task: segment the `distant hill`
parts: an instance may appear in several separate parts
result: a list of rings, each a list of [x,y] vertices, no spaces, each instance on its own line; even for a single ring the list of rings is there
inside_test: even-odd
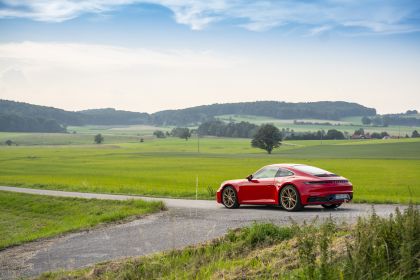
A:
[[[66,131],[65,127],[71,125],[75,126],[84,125],[106,125],[129,124],[138,124],[149,123],[149,114],[116,110],[111,108],[103,109],[97,109],[81,111],[77,112],[64,110],[50,107],[35,105],[27,103],[4,100],[0,100],[0,131],[23,132],[61,132]]]
[[[83,121],[87,124],[107,125],[122,124],[150,124],[150,115],[147,113],[142,113],[118,110],[111,108],[107,108],[103,109],[90,109],[77,112],[83,116]]]
[[[111,108],[76,111],[68,111],[51,107],[35,105],[27,103],[4,100],[0,100],[0,131],[24,131],[57,132],[65,131],[65,127],[71,125],[123,125],[140,124],[173,125],[183,126],[193,124],[198,124],[213,118],[218,115],[235,114],[264,116],[282,119],[305,119],[303,118],[338,120],[343,117],[360,116],[376,116],[376,110],[359,104],[340,101],[332,102],[328,101],[301,103],[292,103],[272,101],[263,101],[206,105],[177,110],[165,110],[151,114],[118,110]]]
[[[256,102],[230,103],[206,105],[177,110],[167,110],[158,112],[151,115],[152,121],[157,124],[177,125],[184,124],[200,123],[216,116],[230,114],[249,115],[264,116],[282,119],[302,119],[306,118],[317,119],[338,120],[343,117],[360,116],[373,116],[377,114],[375,109],[366,107],[359,104],[340,101],[327,101],[300,103],[293,103],[273,101],[258,101]]]

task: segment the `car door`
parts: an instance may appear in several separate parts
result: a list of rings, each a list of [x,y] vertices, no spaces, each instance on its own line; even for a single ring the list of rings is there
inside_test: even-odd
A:
[[[277,174],[278,168],[276,167],[266,167],[261,169],[254,174],[251,180],[245,182],[240,186],[239,195],[240,199],[240,203],[261,204],[270,204],[275,203],[275,195],[276,191],[275,184],[275,175]]]

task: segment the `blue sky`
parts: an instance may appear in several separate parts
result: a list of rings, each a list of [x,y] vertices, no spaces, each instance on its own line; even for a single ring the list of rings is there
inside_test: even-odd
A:
[[[107,107],[150,112],[162,109],[183,107],[218,102],[232,102],[262,100],[305,101],[330,100],[347,100],[374,107],[383,113],[404,111],[408,109],[420,109],[420,84],[417,77],[420,73],[420,0],[385,1],[326,0],[320,1],[281,1],[215,0],[204,1],[170,0],[138,1],[134,0],[38,1],[23,0],[17,1],[0,1],[0,98],[11,99],[72,109]]]

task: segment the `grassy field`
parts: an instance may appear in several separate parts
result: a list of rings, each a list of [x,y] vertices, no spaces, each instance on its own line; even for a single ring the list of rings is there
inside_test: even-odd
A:
[[[215,191],[224,179],[243,178],[266,164],[287,162],[304,163],[321,167],[346,177],[354,184],[354,201],[359,202],[383,202],[406,203],[410,201],[420,204],[420,139],[380,140],[359,141],[355,140],[307,141],[287,141],[271,155],[267,155],[264,151],[250,147],[250,139],[234,139],[208,138],[200,139],[200,153],[198,153],[197,139],[187,140],[169,138],[165,139],[149,139],[142,143],[126,143],[107,145],[39,146],[0,147],[0,184],[17,186],[90,192],[116,193],[194,198],[196,177],[199,179],[198,198],[212,199]]]
[[[318,123],[323,123],[328,122],[336,125],[313,125],[309,124],[299,125],[293,123],[294,120],[281,120],[268,117],[242,115],[222,115],[217,118],[226,121],[246,121],[260,125],[264,123],[271,123],[282,129],[292,129],[297,132],[303,132],[334,129],[351,134],[353,134],[356,129],[363,128],[367,132],[371,133],[375,132],[379,133],[385,131],[394,136],[405,137],[406,134],[410,136],[414,130],[420,131],[420,127],[398,126],[393,125],[386,127],[365,126],[361,122],[361,117],[352,117],[344,118],[340,121],[328,120],[306,119],[296,119],[299,121]]]
[[[413,280],[419,279],[420,273],[418,266],[420,250],[420,212],[413,207],[403,213],[397,212],[390,218],[380,218],[374,215],[368,218],[361,218],[354,227],[339,225],[329,220],[318,226],[313,224],[295,225],[288,227],[280,227],[270,224],[257,224],[235,231],[231,231],[224,237],[202,245],[143,257],[104,263],[80,270],[49,273],[42,275],[39,279],[82,279],[86,280],[101,279],[309,279],[348,279],[352,280],[401,279]]]
[[[5,145],[5,141],[9,140],[13,140],[13,145],[23,146],[34,145],[69,145],[94,144],[94,135],[88,134],[80,134],[58,133],[16,133],[0,132],[0,145]],[[130,135],[116,135],[102,134],[106,136],[105,144],[111,144],[125,142],[138,142],[142,136]],[[147,137],[151,139],[151,136]]]
[[[139,200],[123,201],[114,201],[87,199],[65,198],[13,193],[0,191],[0,250],[6,247],[19,244],[41,238],[54,236],[66,232],[83,229],[103,223],[117,221],[132,216],[137,216],[158,211],[163,209],[163,204],[159,202],[147,202]]]

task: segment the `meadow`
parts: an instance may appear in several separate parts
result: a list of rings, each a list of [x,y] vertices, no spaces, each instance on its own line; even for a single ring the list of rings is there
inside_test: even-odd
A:
[[[156,212],[163,209],[163,204],[159,202],[147,202],[139,200],[121,201],[115,201],[88,199],[66,198],[14,193],[1,191],[0,194],[0,250],[6,247],[19,244],[41,238],[49,237],[72,231],[88,228],[102,223],[111,222],[127,218],[131,216],[136,217],[149,213]]]
[[[195,183],[198,176],[198,199],[214,199],[214,192],[224,180],[245,177],[264,165],[283,162],[302,163],[318,166],[348,178],[354,185],[354,202],[399,203],[420,203],[420,139],[358,140],[287,141],[271,155],[267,155],[264,151],[250,147],[250,139],[206,138],[185,140],[174,138],[161,139],[145,138],[145,142],[127,142],[103,144],[99,145],[81,143],[77,145],[0,146],[0,184],[5,185],[87,192],[116,193],[157,196],[195,198]],[[78,134],[69,134],[65,137],[79,137]]]

